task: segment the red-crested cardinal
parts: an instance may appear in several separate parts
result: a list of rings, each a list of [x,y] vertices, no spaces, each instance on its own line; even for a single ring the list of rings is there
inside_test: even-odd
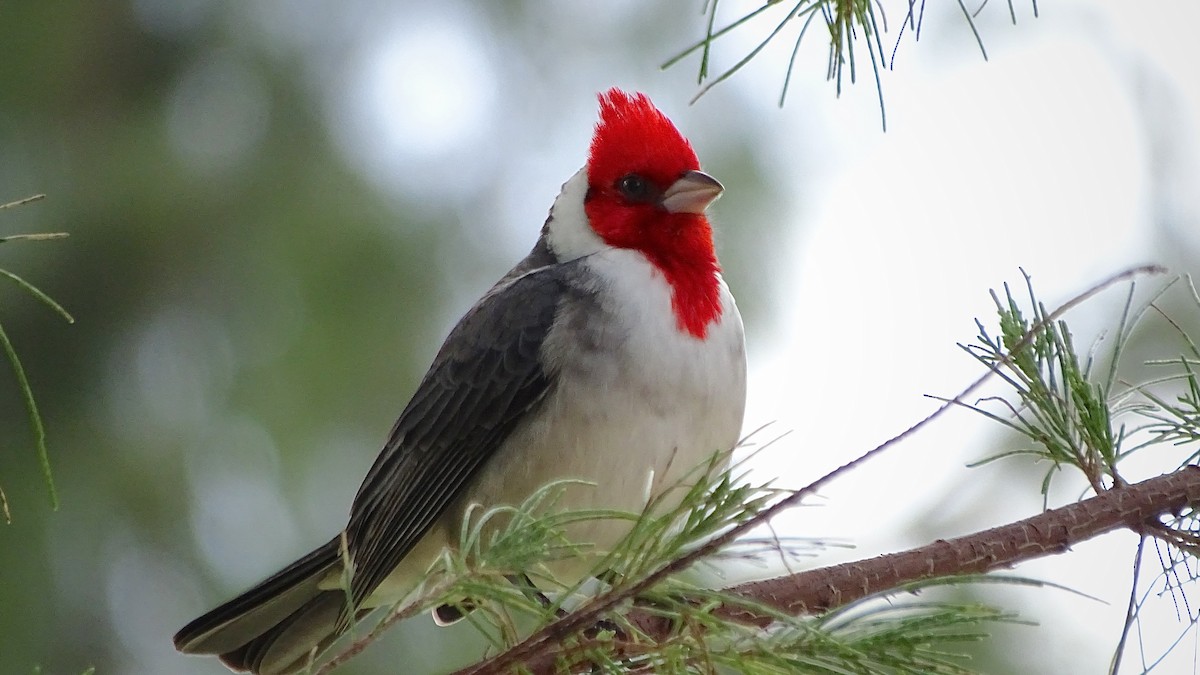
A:
[[[745,402],[745,354],[742,319],[720,272],[706,210],[724,188],[703,171],[690,144],[646,96],[613,89],[599,96],[600,112],[586,166],[565,182],[533,249],[465,314],[445,341],[356,494],[345,531],[246,592],[186,625],[173,639],[180,652],[218,655],[230,669],[265,675],[300,671],[366,609],[405,601],[442,549],[457,544],[465,510],[471,505],[519,504],[549,481],[575,478],[595,485],[571,484],[559,505],[574,509],[642,510],[652,485],[672,485],[715,452],[732,448],[739,438]],[[630,529],[627,520],[584,521],[569,531],[570,537],[607,551]],[[570,580],[585,577],[595,561],[582,558],[555,569]],[[353,571],[347,592],[343,564],[348,556]]]

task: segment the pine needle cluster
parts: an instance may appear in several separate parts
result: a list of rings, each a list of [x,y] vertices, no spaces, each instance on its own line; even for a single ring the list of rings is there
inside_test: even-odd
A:
[[[34,433],[36,451],[53,509],[58,509],[58,499],[48,454],[45,429],[26,374],[15,348],[6,332],[0,323],[0,344],[13,370],[28,415],[30,426]],[[0,276],[12,282],[19,288],[52,309],[69,323],[73,323],[74,319],[65,309],[37,287],[9,270],[0,267]],[[0,244],[18,241],[34,241],[67,237],[66,233],[36,233],[0,236]],[[45,195],[37,195],[0,205],[0,211],[25,205],[43,199]],[[8,501],[0,484],[0,513],[6,522],[12,522]]]
[[[533,658],[509,664],[490,659],[462,672],[481,673],[867,673],[972,673],[954,646],[984,639],[988,623],[1014,620],[1013,615],[983,606],[896,599],[893,593],[873,595],[817,616],[795,616],[732,590],[715,589],[688,574],[672,574],[643,588],[643,582],[720,534],[743,528],[791,493],[749,481],[743,462],[725,469],[730,452],[718,452],[679,483],[651,496],[641,513],[560,509],[563,491],[580,485],[571,481],[548,484],[519,506],[468,510],[458,550],[445,550],[414,600],[388,615],[330,665],[340,665],[396,621],[448,603],[459,605],[501,659],[529,636],[549,631],[554,639]],[[609,552],[567,539],[567,526],[585,521],[614,519],[629,524],[629,533]],[[693,560],[696,564],[717,566],[723,556],[783,551],[796,542],[752,539]],[[554,563],[570,556],[587,556],[596,562],[587,582],[564,584],[551,573]],[[941,582],[933,581],[904,589],[910,593]],[[737,613],[757,617],[751,622],[731,618]],[[575,619],[573,627],[562,628],[565,618]],[[595,610],[616,598],[610,609]],[[520,576],[534,585],[513,582]]]

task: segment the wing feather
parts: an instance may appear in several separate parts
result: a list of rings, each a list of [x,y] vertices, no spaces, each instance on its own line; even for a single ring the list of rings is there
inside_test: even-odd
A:
[[[419,541],[527,413],[544,398],[554,378],[538,357],[567,286],[564,264],[538,268],[501,281],[453,329],[406,409],[402,412],[385,445],[354,500],[347,532],[349,551],[356,567],[351,592],[357,604],[369,596]]]

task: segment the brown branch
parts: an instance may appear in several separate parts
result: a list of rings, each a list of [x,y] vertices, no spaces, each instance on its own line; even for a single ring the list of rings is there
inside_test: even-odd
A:
[[[1122,527],[1141,533],[1143,524],[1165,514],[1172,514],[1200,502],[1200,468],[1190,466],[1175,472],[1123,487],[1110,489],[1098,496],[1002,526],[906,551],[736,586],[732,592],[795,615],[822,612],[907,583],[945,576],[985,573],[1044,556],[1062,553],[1079,543]],[[746,619],[746,612],[728,607],[718,612],[732,619]]]
[[[906,584],[939,577],[985,573],[1044,556],[1062,553],[1079,543],[1117,529],[1126,528],[1141,533],[1158,518],[1200,504],[1200,468],[1193,466],[1132,485],[1113,488],[1095,497],[999,527],[905,551],[735,586],[727,591],[792,615],[821,613],[870,595],[895,589]],[[518,664],[534,673],[554,673],[563,639],[578,633],[572,614],[544,628],[539,634],[550,636],[522,661],[511,660],[511,651],[462,670],[457,675],[488,675],[507,672]],[[672,627],[669,620],[635,611],[628,618],[655,641],[668,640]],[[742,623],[765,626],[771,620],[741,606],[723,606],[714,609],[717,616]],[[618,640],[613,646],[619,659],[627,647],[632,654],[646,647]]]

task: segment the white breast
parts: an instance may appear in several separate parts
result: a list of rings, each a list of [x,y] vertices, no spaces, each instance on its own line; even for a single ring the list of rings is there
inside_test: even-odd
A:
[[[671,307],[670,288],[662,276],[639,252],[605,248],[586,257],[580,297],[565,307],[543,346],[542,356],[558,374],[546,399],[491,457],[467,492],[470,502],[488,506],[519,504],[541,487],[555,480],[578,479],[595,485],[571,485],[558,506],[567,509],[613,509],[640,513],[650,497],[675,484],[716,452],[731,449],[740,436],[745,400],[745,358],[742,322],[735,303],[724,282],[720,281],[721,316],[702,340],[678,329]],[[367,606],[397,601],[412,589],[442,547],[457,544],[465,502],[456,502],[368,601]],[[573,541],[594,544],[598,553],[605,553],[629,530],[628,522],[610,520],[581,523],[567,533]],[[554,573],[568,584],[585,576],[597,559],[582,558],[555,565]]]
[[[554,389],[532,423],[522,426],[489,463],[475,493],[482,503],[515,503],[551,480],[572,478],[596,485],[571,487],[565,507],[641,511],[650,495],[674,484],[716,452],[732,448],[740,436],[745,400],[745,358],[742,322],[735,303],[724,282],[720,282],[722,313],[703,341],[679,329],[672,311],[670,287],[662,276],[639,252],[606,248],[587,257],[585,264],[594,277],[598,303],[580,303],[580,316],[563,316],[543,347],[544,358],[560,372]],[[572,539],[594,543],[605,551],[628,530],[622,522],[590,523],[571,532]],[[584,570],[563,570],[567,576]]]

